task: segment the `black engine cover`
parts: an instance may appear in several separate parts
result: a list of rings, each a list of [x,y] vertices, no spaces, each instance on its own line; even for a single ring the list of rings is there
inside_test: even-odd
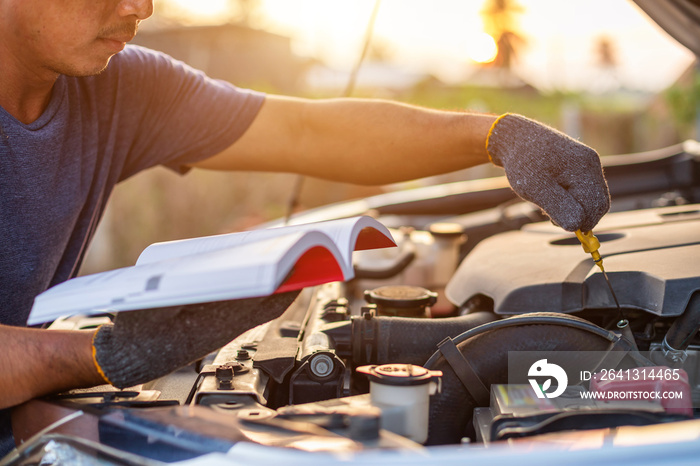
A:
[[[568,313],[586,310],[616,308],[602,274],[589,255],[585,253],[576,237],[549,223],[536,223],[524,226],[520,231],[504,233],[482,241],[464,260],[446,288],[446,294],[454,304],[461,305],[475,295],[484,295],[493,299],[495,313],[506,315],[543,311]],[[627,309],[638,309],[662,316],[677,316],[682,314],[693,292],[700,289],[700,204],[607,214],[594,231],[601,243],[600,251],[605,269],[621,306]]]

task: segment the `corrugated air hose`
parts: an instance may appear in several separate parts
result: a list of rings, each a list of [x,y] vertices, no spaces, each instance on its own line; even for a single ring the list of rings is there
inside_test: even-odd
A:
[[[441,393],[431,398],[430,409],[428,445],[449,444],[459,443],[464,436],[473,437],[472,424],[473,410],[477,407],[489,406],[489,390],[492,384],[504,384],[508,382],[508,351],[541,351],[545,352],[566,351],[623,351],[639,365],[651,365],[651,363],[636,352],[630,343],[619,335],[577,317],[555,313],[532,313],[487,323],[467,331],[455,338],[444,340],[426,363],[424,367],[443,372]]]

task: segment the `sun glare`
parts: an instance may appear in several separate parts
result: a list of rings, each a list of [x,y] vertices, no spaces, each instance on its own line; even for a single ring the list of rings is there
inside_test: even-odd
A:
[[[202,17],[212,17],[224,14],[229,10],[229,2],[226,0],[208,0],[204,1],[198,0],[171,0],[172,3],[178,7],[194,15]]]
[[[485,33],[479,33],[469,38],[467,45],[467,53],[470,59],[477,63],[483,64],[492,62],[496,57],[498,53],[498,48],[494,38]]]

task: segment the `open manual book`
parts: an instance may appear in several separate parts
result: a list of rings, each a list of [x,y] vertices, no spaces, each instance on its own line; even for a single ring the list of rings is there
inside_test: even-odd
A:
[[[294,290],[329,282],[350,280],[353,276],[352,251],[396,246],[387,227],[370,217],[363,216],[316,223],[242,232],[153,244],[144,250],[134,266],[72,279],[54,287],[37,296],[27,324],[32,325],[52,321],[61,316],[79,314],[84,315],[265,296],[275,293]]]

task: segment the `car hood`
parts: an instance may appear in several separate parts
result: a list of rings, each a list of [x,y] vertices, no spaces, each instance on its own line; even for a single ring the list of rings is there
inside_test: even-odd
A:
[[[700,57],[700,0],[668,0],[661,2],[657,0],[634,0],[635,3],[654,21],[671,36],[694,53],[696,57]]]

